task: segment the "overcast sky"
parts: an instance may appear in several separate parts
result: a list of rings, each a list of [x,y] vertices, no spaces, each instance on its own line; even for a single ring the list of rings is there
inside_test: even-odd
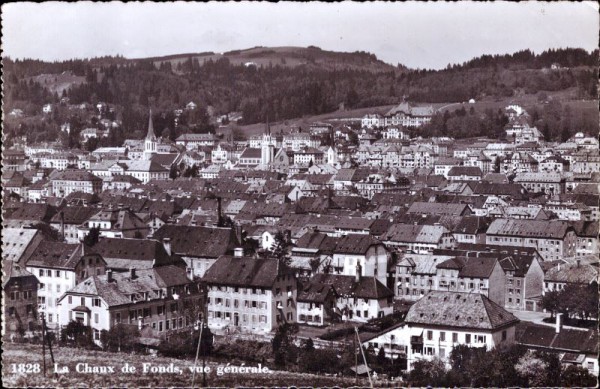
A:
[[[132,58],[208,51],[221,52],[258,46],[318,46],[323,49],[341,51],[366,51],[391,64],[401,63],[414,68],[443,68],[449,63],[458,63],[483,54],[505,54],[528,48],[538,53],[548,48],[577,47],[592,50],[598,47],[599,21],[597,2],[574,3],[565,1],[556,3],[535,2],[521,3],[473,3],[469,2],[449,3],[414,2],[400,3],[193,3],[63,3],[59,2],[37,3],[14,3],[2,6],[2,54],[14,58],[34,58],[46,60],[58,60],[120,54]]]

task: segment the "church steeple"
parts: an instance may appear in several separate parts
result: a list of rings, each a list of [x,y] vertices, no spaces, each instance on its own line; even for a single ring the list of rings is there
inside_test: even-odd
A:
[[[149,113],[149,118],[148,131],[145,139],[144,146],[144,160],[150,160],[153,154],[155,154],[157,150],[157,139],[153,127],[152,114],[151,109]]]
[[[147,134],[146,139],[156,139],[156,136],[154,132],[153,126],[152,113],[151,109],[150,108],[149,115],[148,131]]]

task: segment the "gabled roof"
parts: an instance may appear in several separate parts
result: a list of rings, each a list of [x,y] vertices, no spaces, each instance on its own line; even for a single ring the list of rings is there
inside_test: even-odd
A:
[[[356,277],[347,275],[327,274],[319,273],[312,277],[309,284],[332,285],[338,295],[342,296],[369,299],[382,299],[394,296],[393,292],[374,277],[370,277],[362,276],[357,283]]]
[[[2,260],[20,261],[27,250],[38,241],[42,239],[40,230],[35,229],[13,228],[4,227],[1,232],[2,238]]]
[[[324,254],[332,254],[334,251],[337,244],[338,238],[331,237],[326,234],[317,232],[307,232],[298,239],[296,243],[296,248],[301,249],[311,249],[318,250]]]
[[[555,351],[584,353],[594,355],[598,354],[599,347],[598,330],[594,329],[583,330],[579,329],[561,328],[560,332],[556,333],[555,326],[535,324],[530,322],[523,322],[517,327],[516,338],[516,343],[530,347],[543,348]]]
[[[255,159],[261,159],[261,152],[262,152],[260,148],[253,148],[247,147],[240,156],[240,159],[246,159],[244,158]]]
[[[108,268],[121,269],[127,269],[132,266],[141,269],[172,264],[185,266],[185,262],[177,255],[173,255],[169,256],[165,250],[163,244],[155,240],[144,239],[106,238],[102,236],[98,242],[93,246],[93,250],[102,256],[105,260]]]
[[[137,300],[143,300],[143,294],[147,292],[150,299],[156,299],[161,298],[160,291],[166,288],[188,285],[191,292],[195,285],[187,278],[186,269],[171,265],[148,269],[137,269],[133,280],[129,272],[112,272],[112,281],[108,281],[108,275],[93,276],[83,281],[66,293],[62,298],[70,294],[79,294],[97,296],[103,299],[110,307],[115,306],[132,304],[131,296],[134,295]]]
[[[515,316],[482,294],[476,293],[467,293],[443,291],[431,291],[419,300],[410,308],[404,322],[412,325],[460,327],[474,329],[494,330],[519,323],[519,321]]]
[[[430,243],[434,244],[440,241],[444,233],[449,231],[442,226],[420,225],[398,224],[393,224],[386,233],[381,236],[382,241],[389,241],[402,243],[406,242],[411,243]]]
[[[572,229],[566,221],[552,220],[528,220],[506,219],[495,219],[490,225],[487,231],[487,235],[515,236],[524,237],[530,237],[556,239],[563,239],[567,233],[569,229]]]
[[[303,302],[324,303],[327,299],[329,295],[336,294],[334,287],[331,285],[322,284],[318,283],[309,283],[303,290],[298,293],[297,300],[299,302]]]
[[[203,281],[208,284],[217,285],[223,285],[243,287],[257,287],[269,289],[272,288],[281,270],[278,260],[274,258],[259,258],[237,257],[225,255],[218,258],[216,262],[204,274]]]
[[[183,256],[187,256],[217,258],[230,252],[240,244],[231,228],[222,228],[202,227],[188,226],[164,225],[154,233],[154,238],[161,240],[165,238],[169,238],[173,252]]]
[[[414,202],[407,211],[407,214],[427,214],[438,215],[461,216],[471,214],[470,207],[466,204],[453,204],[445,203],[423,202]]]
[[[102,179],[85,170],[65,170],[56,173],[51,179],[51,181],[61,180],[72,181],[102,181]]]
[[[60,223],[63,219],[65,224],[70,224],[79,225],[89,220],[92,216],[98,212],[98,209],[87,206],[66,206],[61,211],[54,215],[50,221],[50,223]]]
[[[544,279],[546,281],[564,283],[582,284],[586,285],[594,282],[598,283],[598,267],[588,264],[580,264],[576,263],[574,264],[554,267],[546,272]]]
[[[25,266],[75,270],[74,269],[83,257],[90,256],[98,256],[94,249],[87,246],[83,243],[76,244],[72,244],[60,242],[46,241],[42,241],[37,247],[35,251],[24,260]]]
[[[479,167],[469,166],[455,166],[450,169],[450,170],[447,175],[448,177],[455,176],[474,176],[481,177],[484,175]]]
[[[25,267],[11,260],[2,260],[2,286],[5,287],[11,279],[28,277],[32,277],[37,280],[37,278],[31,273],[25,269]]]
[[[369,249],[372,246],[382,245],[382,242],[372,236],[368,234],[349,234],[344,236],[339,239],[335,248],[335,254],[357,254],[364,255]]]

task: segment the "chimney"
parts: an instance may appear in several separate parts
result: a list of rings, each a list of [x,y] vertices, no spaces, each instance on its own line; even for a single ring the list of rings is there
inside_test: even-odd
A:
[[[244,253],[244,249],[241,247],[236,247],[234,250],[234,257],[241,258],[239,257],[243,257]]]
[[[164,239],[163,237],[163,245],[165,250],[170,257],[172,254],[171,246],[171,242],[170,238],[165,237]]]
[[[361,267],[359,263],[358,265],[357,263],[356,268],[355,282],[360,282],[361,278],[362,267]]]
[[[560,333],[562,325],[562,313],[557,313],[556,316],[555,332],[558,334],[559,333]]]
[[[135,268],[131,267],[129,269],[130,275],[130,279],[132,279],[132,280],[136,278],[136,275]]]
[[[238,223],[234,223],[236,224],[232,227],[234,230],[234,231],[238,244],[243,244],[242,239],[243,241],[242,232],[242,228],[239,222]]]
[[[113,270],[109,269],[107,271],[106,269],[107,280],[108,282],[112,282],[113,278],[112,277],[112,271]]]
[[[221,197],[217,197],[217,202],[218,208],[217,213],[218,211],[218,221],[217,226],[219,227],[223,227],[223,223],[222,206],[222,201]]]
[[[64,224],[64,211],[60,211],[60,231],[62,239],[66,238],[65,237]]]

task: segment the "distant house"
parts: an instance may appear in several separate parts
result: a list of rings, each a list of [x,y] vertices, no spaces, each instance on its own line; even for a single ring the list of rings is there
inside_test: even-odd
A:
[[[235,248],[240,246],[239,238],[231,228],[219,228],[187,226],[164,225],[154,233],[154,238],[167,244],[170,245],[172,252],[182,257],[194,276],[202,277],[205,273],[216,261],[220,257],[224,255],[233,254]]]
[[[483,172],[479,167],[469,166],[454,166],[448,171],[447,176],[450,181],[480,181],[483,176]]]
[[[38,291],[38,311],[45,316],[47,324],[50,329],[57,330],[60,324],[59,299],[70,289],[87,277],[105,274],[106,264],[103,258],[92,249],[83,243],[75,244],[47,241],[43,241],[29,257],[24,259],[26,269],[37,277],[40,283]],[[63,322],[68,324],[68,319]]]
[[[91,216],[83,223],[77,227],[77,233],[78,239],[82,240],[89,232],[93,228],[99,228],[100,236],[111,238],[137,238],[139,239],[147,237],[150,231],[147,225],[132,211],[128,208],[122,208],[120,209],[105,209],[97,212]]]
[[[212,331],[224,332],[229,328],[247,333],[264,334],[272,332],[276,327],[285,322],[292,323],[296,321],[297,281],[292,270],[282,265],[274,258],[245,258],[240,250],[233,256],[221,256],[206,272],[202,280],[206,283],[208,292],[207,308],[208,312],[208,324]]]
[[[563,289],[568,285],[596,285],[597,287],[599,273],[596,264],[583,263],[579,260],[571,264],[559,264],[546,272],[544,279],[544,294],[551,291],[559,291]]]
[[[16,228],[3,227],[1,232],[2,236],[2,261],[6,260],[16,262],[21,262],[23,258],[28,257],[43,239],[42,232],[36,229]]]
[[[529,322],[523,322],[517,328],[517,332],[516,343],[529,349],[557,354],[563,367],[573,366],[579,366],[587,370],[593,375],[598,376],[599,372],[598,361],[599,343],[598,332],[597,328],[591,329],[563,328],[560,315],[555,326],[542,325]]]
[[[423,225],[401,224],[393,224],[386,233],[382,235],[381,240],[389,247],[400,252],[408,252],[425,254],[430,253],[435,249],[440,248],[451,248],[454,244],[454,239],[450,231],[441,225]]]
[[[2,260],[2,282],[3,304],[3,335],[10,335],[11,337],[15,335],[23,335],[30,331],[35,330],[38,325],[37,293],[39,286],[38,279],[21,265],[11,260]]]
[[[102,179],[86,171],[70,170],[65,170],[51,177],[50,180],[52,187],[52,194],[57,197],[65,197],[74,192],[94,193],[99,194],[102,190]]]
[[[412,371],[416,361],[440,358],[449,368],[449,358],[454,348],[458,345],[481,348],[489,350],[502,345],[512,345],[515,341],[515,330],[519,320],[509,312],[483,295],[483,294],[440,291],[431,291],[410,307],[403,323],[397,324],[363,341],[363,347],[372,346],[376,349],[383,347],[387,357],[395,358],[407,358],[407,371]]]
[[[59,299],[60,325],[65,326],[72,320],[92,328],[94,342],[101,344],[101,331],[108,331],[118,324],[134,326],[140,330],[148,329],[159,341],[166,338],[171,333],[183,330],[189,330],[205,317],[205,303],[203,290],[188,278],[185,270],[176,266],[163,266],[144,270],[132,268],[127,272],[119,273],[110,270],[104,275],[89,277],[67,292]]]
[[[261,162],[262,155],[260,148],[246,148],[240,156],[238,163],[239,167],[254,167],[258,166]]]
[[[495,219],[490,225],[486,233],[486,243],[493,245],[506,245],[536,248],[545,261],[557,260],[567,257],[575,256],[576,242],[577,237],[573,228],[566,221],[547,220],[549,221],[538,220]]]
[[[554,172],[542,172],[538,173],[518,173],[512,182],[522,185],[528,192],[535,193],[542,193],[550,195],[556,195],[565,193],[566,180],[560,173]]]
[[[212,134],[183,134],[176,139],[176,144],[183,146],[189,150],[196,150],[202,146],[213,146],[216,142],[216,137]]]

